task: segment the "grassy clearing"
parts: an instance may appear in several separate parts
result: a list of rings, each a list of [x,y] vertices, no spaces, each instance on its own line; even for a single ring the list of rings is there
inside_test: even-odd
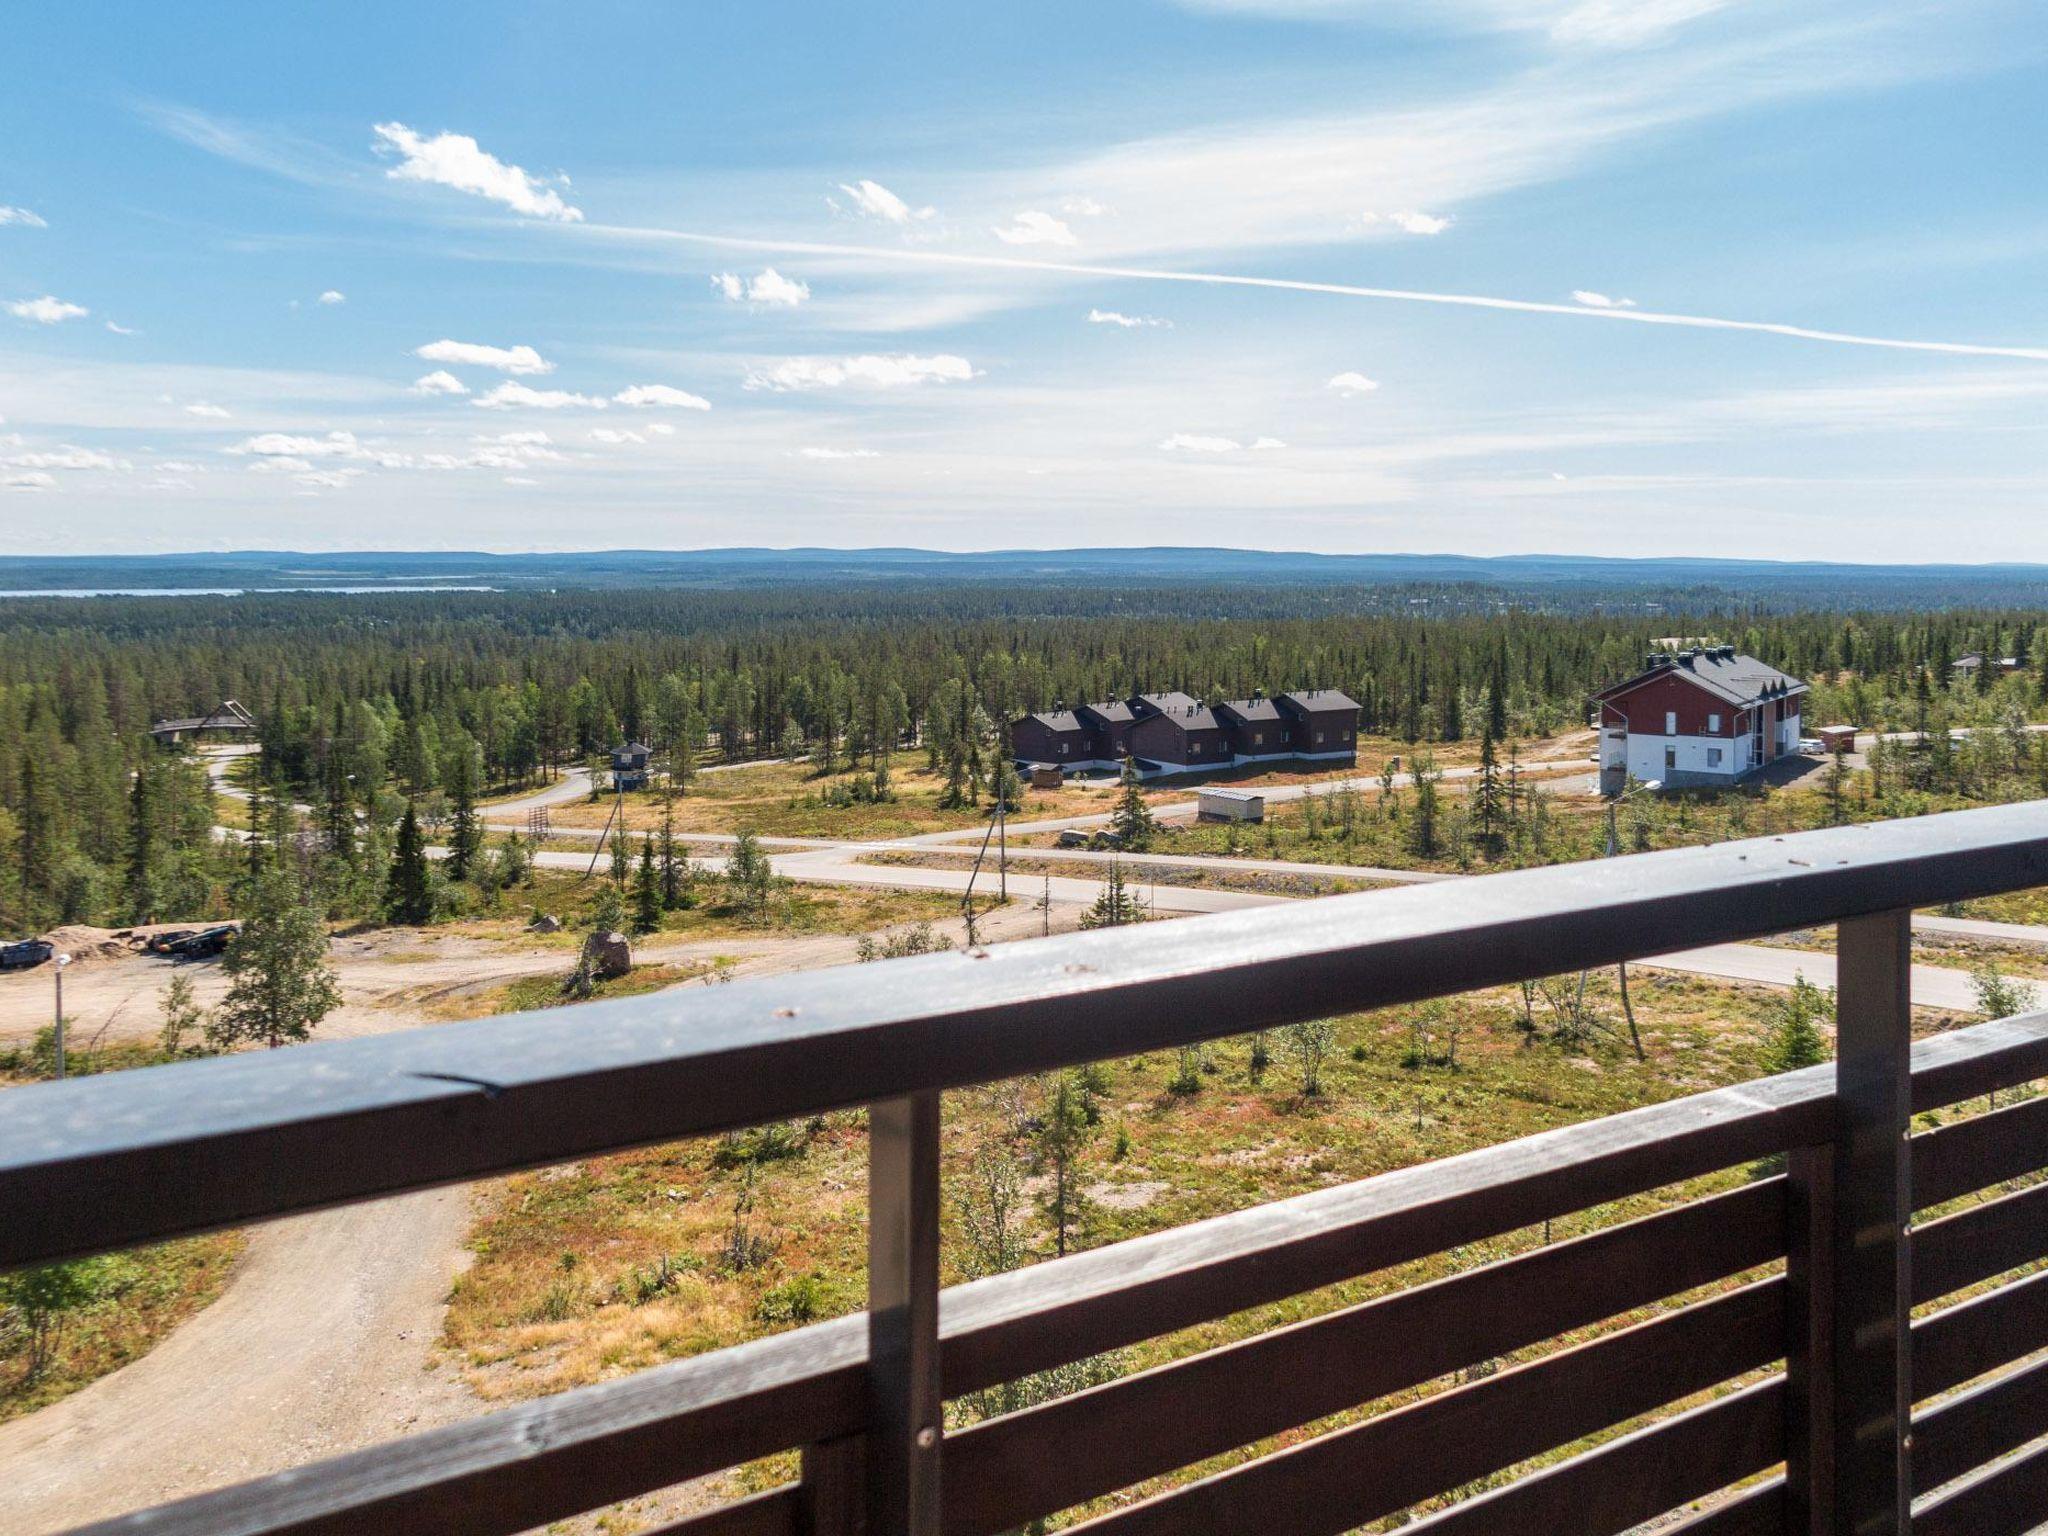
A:
[[[660,930],[640,937],[645,942],[705,941],[761,935],[857,935],[904,923],[935,921],[959,915],[959,898],[948,893],[805,885],[792,885],[775,909],[773,922],[765,926],[751,922],[725,899],[721,881],[710,875],[699,875],[697,905],[664,914]],[[601,885],[609,882],[609,855],[600,856],[597,873],[586,879],[550,871],[537,872],[530,883],[504,893],[497,910],[443,922],[427,932],[575,952],[593,925],[593,912]],[[564,929],[552,934],[535,932],[530,925],[537,912],[561,917]],[[722,861],[699,861],[699,869],[722,867]]]
[[[1128,861],[1124,873],[1136,884],[1246,892],[1304,898],[1384,888],[1389,882],[1335,878],[1251,869],[1234,869],[1219,859],[1214,868],[1183,868]],[[1088,880],[1103,879],[1107,866],[1096,862],[1040,858],[1013,854],[1007,862],[1010,878],[1031,880],[1046,876]],[[954,852],[927,851],[874,853],[861,857],[857,862],[879,866],[965,869],[972,865],[973,850]]]
[[[78,1277],[82,1303],[62,1314],[49,1341],[47,1361],[32,1375],[33,1329],[22,1307],[0,1307],[0,1422],[51,1404],[147,1353],[181,1323],[217,1298],[246,1242],[245,1234],[230,1231],[59,1266]]]

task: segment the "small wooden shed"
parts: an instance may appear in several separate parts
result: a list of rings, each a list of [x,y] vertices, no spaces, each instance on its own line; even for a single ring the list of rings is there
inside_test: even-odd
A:
[[[1840,755],[1853,751],[1855,746],[1856,728],[1850,725],[1829,725],[1818,728],[1817,735],[1826,753]]]
[[[1218,787],[1205,787],[1198,790],[1198,819],[1205,821],[1263,822],[1265,814],[1265,796],[1260,792]]]

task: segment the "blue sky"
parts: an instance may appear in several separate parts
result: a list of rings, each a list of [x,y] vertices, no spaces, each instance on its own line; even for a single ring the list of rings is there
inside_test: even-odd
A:
[[[544,548],[790,544],[994,547],[1190,542],[1309,549],[2048,561],[2048,172],[2039,154],[2048,20],[2016,0],[1203,0],[1135,5],[441,4],[90,6],[17,0],[0,109],[0,531],[16,553],[224,548]]]

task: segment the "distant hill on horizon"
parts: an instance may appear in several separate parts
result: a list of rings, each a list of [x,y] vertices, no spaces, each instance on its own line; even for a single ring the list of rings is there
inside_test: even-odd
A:
[[[1335,554],[1200,547],[1154,547],[950,552],[910,548],[619,550],[505,554],[459,551],[372,551],[317,553],[259,550],[142,555],[0,556],[0,592],[37,593],[371,589],[470,586],[508,592],[632,588],[743,588],[783,584],[956,583],[1042,586],[1081,581],[1136,586],[1251,584],[1414,589],[1416,602],[1440,588],[1507,602],[1633,598],[1662,605],[1691,603],[1899,607],[2048,604],[2048,564],[1884,565],[1695,557],[1608,557],[1563,555]]]

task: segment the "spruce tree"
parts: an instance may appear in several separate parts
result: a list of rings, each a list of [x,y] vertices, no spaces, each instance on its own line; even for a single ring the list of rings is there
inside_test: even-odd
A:
[[[634,932],[641,934],[657,932],[661,926],[663,906],[661,885],[658,874],[652,835],[644,835],[642,842],[635,887]]]
[[[1119,861],[1113,859],[1103,885],[1094,903],[1080,918],[1080,927],[1090,929],[1129,925],[1146,920],[1146,915],[1135,894],[1131,891]]]
[[[399,826],[387,883],[384,906],[388,920],[401,925],[425,925],[433,920],[433,898],[423,840],[414,803],[409,799]]]
[[[1111,825],[1119,840],[1120,846],[1131,851],[1141,850],[1151,839],[1156,830],[1156,823],[1145,799],[1133,757],[1126,756],[1123,762],[1119,799],[1111,814]]]
[[[468,881],[484,840],[484,828],[475,803],[475,765],[473,755],[465,740],[456,753],[452,787],[453,811],[448,862],[450,876],[457,881]]]
[[[155,900],[152,874],[155,855],[155,833],[151,767],[146,763],[135,771],[130,796],[126,870],[124,885],[124,905],[128,922],[141,924],[153,921]]]
[[[1480,773],[1472,798],[1473,818],[1484,850],[1489,858],[1497,857],[1504,843],[1505,815],[1504,793],[1499,772],[1493,734],[1489,731],[1482,735]]]

